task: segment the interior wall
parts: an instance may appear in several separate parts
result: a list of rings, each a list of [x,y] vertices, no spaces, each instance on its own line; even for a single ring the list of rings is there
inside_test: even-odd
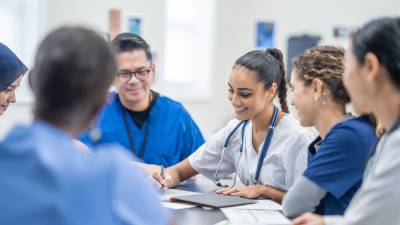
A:
[[[379,1],[367,0],[357,0],[349,1],[343,0],[327,1],[313,0],[297,1],[283,0],[279,1],[265,0],[218,0],[216,10],[214,56],[215,61],[212,75],[213,95],[209,101],[194,101],[186,100],[182,102],[198,123],[206,138],[225,125],[229,119],[233,118],[232,109],[227,99],[227,83],[229,74],[234,61],[246,52],[255,48],[255,23],[259,20],[265,20],[275,22],[275,44],[286,53],[287,38],[291,35],[308,33],[322,36],[322,42],[329,44],[335,43],[344,44],[333,39],[332,26],[342,25],[356,27],[375,17],[400,15],[400,1],[394,0],[383,0]],[[102,31],[108,31],[108,8],[117,8],[122,10],[124,22],[129,15],[143,17],[143,36],[157,53],[158,61],[161,69],[163,58],[163,43],[165,7],[165,0],[148,0],[144,1],[136,0],[87,0],[83,1],[77,0],[43,0],[47,3],[46,16],[46,23],[42,25],[47,31],[64,24],[83,24]],[[32,106],[28,104],[14,104],[0,119],[0,136],[4,135],[11,125],[17,122],[28,122],[31,118],[30,113]]]

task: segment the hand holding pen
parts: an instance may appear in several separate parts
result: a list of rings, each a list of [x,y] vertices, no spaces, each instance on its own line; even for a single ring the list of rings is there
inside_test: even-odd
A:
[[[160,170],[160,175],[163,181],[165,178],[165,171],[164,173],[165,168],[164,167],[162,163]],[[164,187],[164,185],[162,182],[161,184],[161,189],[165,188]]]
[[[171,175],[165,172],[165,168],[162,164],[160,167],[160,172],[156,171],[157,172],[153,172],[152,176],[154,180],[158,182],[161,186],[162,189],[167,189],[173,186],[173,183]]]

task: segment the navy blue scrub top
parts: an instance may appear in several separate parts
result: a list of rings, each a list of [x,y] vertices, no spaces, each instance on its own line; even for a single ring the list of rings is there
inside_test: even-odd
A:
[[[353,117],[340,122],[331,128],[324,140],[319,137],[311,143],[309,147],[308,166],[303,175],[327,191],[327,195],[323,198],[317,207],[315,213],[322,215],[342,215],[356,192],[362,183],[362,178],[368,159],[368,157],[374,146],[377,140],[374,128],[366,116],[356,118]],[[316,145],[319,145],[318,150],[316,150]]]
[[[140,129],[133,121],[127,110],[122,110],[126,115],[128,125],[132,136],[134,153],[138,158],[142,158],[145,163],[161,165],[168,167],[173,165],[181,161],[186,158],[199,147],[204,143],[204,139],[198,127],[182,104],[163,95],[159,95],[153,104],[150,111],[149,118],[143,124]],[[113,92],[110,96],[108,102],[102,111],[96,125],[101,134],[100,140],[92,140],[89,130],[78,139],[90,147],[98,144],[111,143],[116,143],[120,144],[129,150],[130,146],[128,134],[124,121],[121,108],[121,104],[117,93]],[[143,143],[145,143],[143,158],[140,157]],[[147,132],[147,140],[143,141],[146,135]],[[146,131],[148,125],[148,131]]]

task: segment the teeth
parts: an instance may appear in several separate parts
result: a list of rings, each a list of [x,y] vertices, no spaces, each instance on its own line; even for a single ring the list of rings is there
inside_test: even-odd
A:
[[[247,108],[243,107],[235,107],[235,110],[238,111],[243,111]]]

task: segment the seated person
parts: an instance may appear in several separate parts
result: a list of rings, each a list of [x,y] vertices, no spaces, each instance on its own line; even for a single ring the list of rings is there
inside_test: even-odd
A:
[[[246,187],[234,187],[234,183],[219,190],[220,194],[234,195],[249,198],[265,197],[280,202],[285,192],[303,172],[307,163],[307,147],[314,137],[308,130],[300,126],[298,122],[288,111],[286,100],[287,91],[283,61],[281,52],[277,49],[268,49],[251,51],[240,57],[234,64],[228,83],[228,98],[234,108],[236,119],[232,120],[189,157],[178,164],[167,169],[165,179],[161,178],[160,172],[154,172],[153,177],[162,185],[166,187],[172,187],[193,176],[200,173],[213,180],[218,186],[223,187],[219,179],[235,172],[234,180],[238,176]],[[273,104],[275,95],[279,96],[281,110]]]
[[[359,109],[370,111],[375,115],[387,132],[381,137],[370,157],[363,179],[362,185],[352,200],[344,215],[322,216],[315,214],[307,213],[298,218],[294,219],[292,225],[394,225],[400,224],[399,204],[400,200],[399,178],[400,174],[400,156],[399,152],[400,140],[400,34],[400,17],[387,17],[377,19],[369,22],[354,33],[350,42],[350,46],[346,54],[344,82],[354,105]]]
[[[328,46],[317,46],[307,51],[295,60],[290,83],[293,91],[292,102],[298,111],[299,122],[304,126],[315,126],[320,135],[309,146],[308,166],[303,175],[289,190],[285,195],[283,202],[283,213],[290,218],[306,212],[313,212],[323,215],[342,215],[361,183],[364,170],[370,153],[376,142],[375,129],[368,116],[353,117],[345,114],[345,104],[349,102],[349,97],[344,87],[342,80],[344,69],[344,50],[338,47]],[[362,112],[355,108],[356,112]]]
[[[26,225],[83,224],[132,224],[165,225],[171,221],[171,215],[161,207],[158,195],[146,176],[138,169],[132,166],[131,157],[119,145],[110,145],[98,146],[95,154],[87,154],[79,150],[73,143],[73,137],[84,130],[92,122],[104,103],[109,88],[115,76],[117,65],[113,54],[107,43],[96,32],[83,28],[65,27],[53,31],[41,43],[35,59],[35,65],[31,72],[32,87],[35,95],[34,120],[32,124],[15,126],[0,144],[0,183],[0,224]]]
[[[16,88],[18,87],[21,81],[23,75],[27,72],[27,68],[21,61],[8,47],[1,43],[0,44],[0,116],[4,114],[9,105],[16,102],[15,93]]]
[[[96,125],[91,131],[78,138],[89,147],[99,144],[110,143],[119,143],[146,163],[167,166],[171,166],[186,158],[205,141],[198,127],[182,104],[150,89],[155,79],[156,67],[153,61],[149,45],[140,36],[129,33],[123,33],[114,38],[111,44],[117,57],[118,67],[114,83],[117,92],[111,93],[105,106],[102,110]]]

